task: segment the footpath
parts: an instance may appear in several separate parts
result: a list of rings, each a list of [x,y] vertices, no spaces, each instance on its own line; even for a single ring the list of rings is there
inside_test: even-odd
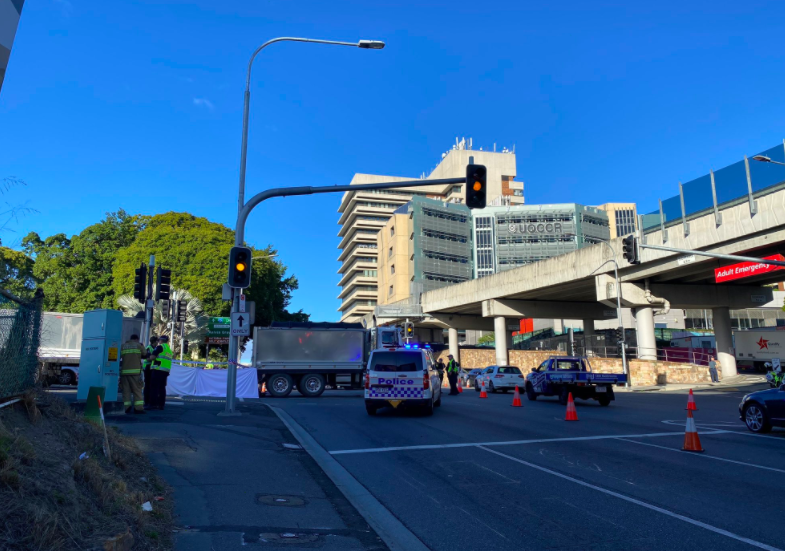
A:
[[[614,392],[663,392],[674,391],[701,390],[736,391],[741,389],[738,387],[748,387],[752,385],[766,385],[766,379],[764,375],[755,375],[742,374],[727,378],[718,383],[670,383],[659,385],[641,386],[637,386],[629,388],[616,388]],[[767,387],[761,387],[748,390],[750,391],[759,390]]]
[[[109,416],[106,422],[135,438],[157,467],[160,474],[174,489],[175,551],[225,551],[284,546],[288,550],[310,549],[335,550],[388,550],[387,546],[293,437],[287,428],[267,406],[255,401],[241,403],[239,409],[243,415],[238,417],[220,417],[215,414],[223,408],[223,399],[194,399],[185,401],[167,400],[166,411],[149,411],[147,415]]]

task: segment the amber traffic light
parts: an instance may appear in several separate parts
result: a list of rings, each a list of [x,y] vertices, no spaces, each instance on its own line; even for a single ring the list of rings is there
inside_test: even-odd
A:
[[[467,186],[466,199],[466,205],[471,209],[478,209],[485,208],[486,204],[487,178],[487,171],[486,166],[469,164],[466,170],[466,182]]]
[[[229,266],[228,283],[231,287],[243,289],[250,287],[251,279],[251,270],[252,252],[250,248],[244,247],[233,247],[230,252]]]

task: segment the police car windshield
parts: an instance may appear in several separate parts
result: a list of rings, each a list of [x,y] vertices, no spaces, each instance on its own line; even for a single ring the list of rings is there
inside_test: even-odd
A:
[[[400,372],[423,371],[422,353],[418,352],[398,351],[395,352],[392,351],[388,352],[376,352],[372,355],[371,364],[368,371],[389,372]]]

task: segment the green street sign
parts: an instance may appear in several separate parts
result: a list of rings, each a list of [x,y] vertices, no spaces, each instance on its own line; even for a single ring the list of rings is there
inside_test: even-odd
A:
[[[224,337],[228,338],[230,335],[230,331],[231,321],[229,317],[211,317],[208,321],[208,327],[207,336],[211,338],[219,338]]]

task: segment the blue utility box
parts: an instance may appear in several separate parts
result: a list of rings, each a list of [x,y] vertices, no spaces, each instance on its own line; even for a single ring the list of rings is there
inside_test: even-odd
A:
[[[77,395],[77,400],[86,400],[89,392],[90,387],[105,387],[105,402],[117,401],[117,395],[119,380],[121,339],[123,328],[123,317],[122,312],[115,310],[92,310],[84,313],[82,338]]]

